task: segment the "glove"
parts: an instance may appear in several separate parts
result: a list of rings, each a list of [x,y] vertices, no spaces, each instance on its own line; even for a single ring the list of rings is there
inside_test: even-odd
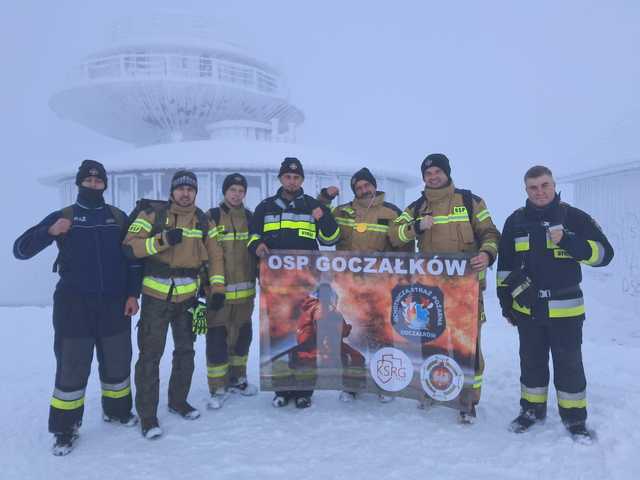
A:
[[[225,295],[221,293],[213,293],[209,299],[208,304],[208,309],[215,312],[219,311],[223,306],[225,298]]]
[[[201,335],[207,333],[207,318],[206,313],[207,307],[205,303],[199,300],[198,300],[197,304],[193,307],[187,310],[192,314],[193,321],[192,322],[192,330],[195,335]]]
[[[177,244],[181,242],[183,237],[183,233],[182,229],[178,228],[174,228],[176,229],[172,229],[165,232],[166,239],[168,244],[172,246]]]

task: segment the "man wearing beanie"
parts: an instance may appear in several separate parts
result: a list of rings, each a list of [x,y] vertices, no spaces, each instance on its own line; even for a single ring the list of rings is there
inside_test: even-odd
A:
[[[491,218],[484,201],[469,191],[455,188],[452,180],[449,160],[444,154],[436,153],[427,156],[422,163],[421,170],[425,188],[419,199],[409,205],[394,222],[391,234],[392,242],[398,246],[417,240],[419,253],[431,254],[445,252],[468,252],[474,255],[470,261],[472,268],[479,274],[481,293],[486,287],[486,270],[496,259],[498,242],[500,235]],[[464,378],[467,385],[472,384],[472,395],[462,399],[464,407],[459,417],[461,423],[468,424],[475,422],[476,411],[475,407],[480,399],[484,363],[480,346],[480,328],[485,319],[482,297],[480,293],[478,309],[478,339],[476,351],[475,374],[473,379]]]
[[[301,163],[296,157],[286,157],[280,166],[279,175],[281,186],[275,195],[264,200],[258,205],[250,223],[250,236],[248,247],[253,254],[259,257],[265,256],[272,249],[319,250],[319,244],[329,246],[334,245],[339,241],[340,229],[329,209],[317,200],[305,194],[302,188],[304,180],[304,171]],[[297,409],[310,407],[313,390],[298,390],[296,391],[277,391],[272,403],[276,407],[283,407],[293,400]]]
[[[391,244],[390,233],[390,227],[395,219],[402,213],[398,207],[385,201],[385,193],[377,190],[377,181],[368,168],[364,167],[353,174],[350,184],[355,197],[351,202],[340,205],[334,209],[333,213],[341,229],[340,237],[335,250],[369,252],[406,251],[414,251],[414,241],[408,242],[399,247],[395,247]],[[319,200],[328,205],[339,192],[336,186],[321,189]],[[356,397],[356,392],[348,391],[342,391],[339,397],[341,401],[352,402]],[[384,403],[392,401],[395,397],[379,394],[378,399]]]
[[[247,367],[248,353],[252,338],[252,326],[251,319],[254,306],[256,271],[256,257],[247,250],[248,228],[252,213],[245,208],[243,202],[247,192],[247,179],[239,173],[232,173],[224,179],[222,188],[223,200],[218,207],[210,209],[208,214],[216,234],[215,238],[223,252],[224,264],[223,278],[212,279],[225,285],[225,292],[212,295],[207,315],[206,351],[208,384],[210,392],[209,409],[220,409],[228,397],[228,393],[238,393],[246,397],[257,394],[257,387],[247,382]]]
[[[191,310],[195,303],[199,285],[199,275],[206,264],[212,280],[211,291],[213,295],[224,292],[224,285],[215,281],[222,272],[222,252],[215,238],[216,232],[204,213],[195,204],[198,186],[196,176],[192,171],[182,170],[175,173],[171,182],[170,202],[159,208],[151,208],[141,211],[129,228],[122,247],[130,258],[145,258],[141,315],[138,330],[139,357],[135,367],[136,399],[136,408],[141,420],[142,435],[149,439],[162,435],[157,416],[159,393],[159,365],[165,346],[167,331],[171,325],[174,345],[171,375],[169,383],[168,402],[169,411],[189,420],[197,419],[201,414],[187,402],[194,368],[194,340]]]
[[[131,413],[132,403],[130,375],[132,350],[131,341],[131,316],[137,313],[142,269],[138,261],[129,261],[121,251],[120,244],[126,232],[126,216],[124,212],[104,202],[103,194],[107,186],[107,175],[103,165],[93,160],[84,160],[75,176],[78,187],[77,201],[72,205],[52,213],[37,225],[29,229],[17,239],[14,245],[14,256],[19,259],[29,259],[55,241],[59,251],[54,267],[60,276],[54,295],[53,317],[56,364],[55,386],[49,409],[49,431],[55,435],[54,456],[66,455],[72,450],[82,422],[85,394],[95,348],[97,355],[102,392],[103,419],[115,425],[136,426],[138,419]]]

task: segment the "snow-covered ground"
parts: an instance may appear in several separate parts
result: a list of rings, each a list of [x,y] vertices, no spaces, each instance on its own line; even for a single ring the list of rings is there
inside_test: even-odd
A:
[[[84,423],[77,448],[67,457],[51,456],[52,437],[47,431],[48,404],[53,386],[54,362],[52,347],[51,309],[34,307],[0,308],[4,320],[3,347],[0,351],[1,421],[0,479],[156,479],[318,479],[412,479],[416,478],[493,480],[504,479],[633,479],[640,470],[639,386],[640,332],[636,313],[614,310],[598,303],[588,291],[601,287],[593,284],[586,287],[588,319],[585,325],[583,350],[588,381],[589,425],[597,431],[598,442],[590,446],[577,445],[564,433],[555,406],[555,393],[551,393],[547,424],[520,436],[507,431],[507,424],[518,413],[519,373],[517,350],[517,332],[500,317],[495,298],[487,298],[488,321],[482,333],[487,367],[478,421],[474,426],[457,425],[455,411],[444,408],[419,411],[414,401],[402,400],[382,405],[371,395],[351,404],[339,403],[336,392],[317,392],[311,410],[273,409],[269,392],[250,398],[233,397],[220,412],[204,409],[207,395],[203,337],[197,338],[197,363],[190,399],[204,414],[198,421],[188,422],[166,412],[166,392],[171,353],[170,343],[163,358],[159,419],[166,436],[156,441],[143,440],[138,429],[127,429],[102,422],[96,363],[87,392]],[[257,341],[250,355],[250,380],[257,381]]]

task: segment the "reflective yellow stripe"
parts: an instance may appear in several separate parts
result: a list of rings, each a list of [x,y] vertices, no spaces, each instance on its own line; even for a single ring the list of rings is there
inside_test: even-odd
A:
[[[574,307],[570,308],[549,308],[549,317],[554,318],[563,318],[574,317],[582,315],[586,312],[584,305]]]
[[[58,399],[53,396],[50,404],[55,408],[62,410],[72,410],[80,408],[84,403],[84,397],[76,400],[67,401]]]
[[[355,222],[353,219],[349,219],[341,217],[336,217],[336,222],[341,225],[352,226],[356,225],[355,224]]]
[[[481,222],[489,218],[490,218],[490,214],[488,210],[489,209],[484,209],[475,215],[477,220],[480,222]]]
[[[404,212],[394,220],[394,223],[411,222],[413,219],[409,213],[408,212]]]
[[[483,377],[482,375],[478,375],[474,377],[473,389],[477,389],[481,388],[483,381]]]
[[[203,238],[203,234],[202,230],[196,229],[192,229],[183,228],[182,227],[183,237],[188,238]]]
[[[232,233],[221,235],[219,236],[218,240],[221,241],[247,240],[249,237],[248,232],[235,232],[237,233]]]
[[[515,251],[517,252],[526,251],[530,250],[529,238],[530,237],[527,236],[523,237],[518,237],[514,239],[515,247]]]
[[[286,228],[291,229],[304,229],[308,230],[315,231],[315,223],[303,221],[283,220],[279,222],[266,223],[263,228],[263,232],[267,232]]]
[[[104,397],[118,399],[116,398],[121,398],[125,397],[130,394],[131,390],[130,386],[128,386],[118,391],[104,390],[102,390],[102,396]]]
[[[398,234],[399,240],[405,243],[409,242],[410,240],[406,235],[406,230],[409,226],[408,224],[404,224],[399,227]]]
[[[546,403],[547,401],[547,395],[536,395],[528,393],[527,393],[523,391],[521,395],[521,398],[528,401],[528,402],[535,403]]]
[[[233,300],[247,298],[255,295],[255,290],[253,287],[252,289],[232,291],[233,292],[225,292],[225,298],[228,300]]]
[[[517,301],[513,300],[512,306],[513,310],[517,311],[526,315],[530,315],[531,313],[530,309],[526,307],[521,306]]]
[[[212,378],[219,378],[223,377],[227,374],[229,367],[229,363],[218,365],[207,365],[207,377]]]
[[[141,219],[138,219],[132,223],[129,228],[128,231],[133,233],[137,233],[141,230],[146,230],[144,231],[150,232],[152,228],[151,224]]]
[[[333,234],[329,236],[325,236],[321,230],[318,230],[318,234],[321,240],[325,241],[326,242],[331,242],[335,240],[339,237],[340,233],[340,228],[338,227]]]
[[[225,276],[223,275],[213,275],[209,277],[209,280],[210,284],[224,284],[225,282]]]
[[[433,221],[434,225],[438,225],[459,222],[465,222],[469,221],[467,213],[463,214],[453,214],[445,215],[433,216]]]
[[[158,253],[157,249],[155,245],[156,238],[155,237],[151,237],[146,239],[145,244],[145,248],[148,255],[153,255]]]
[[[148,231],[151,231],[152,227],[152,224],[145,220],[141,218],[137,218],[134,222],[140,224],[142,227],[143,228]]]
[[[558,401],[558,405],[562,408],[586,408],[587,404],[587,403],[586,399],[578,400],[567,400],[559,399]]]
[[[479,281],[481,281],[485,280],[486,276],[486,270],[485,270],[478,272],[478,277]]]
[[[230,365],[234,367],[238,367],[247,366],[248,356],[236,356],[232,355],[231,357],[230,355]]]
[[[487,241],[483,243],[480,248],[482,250],[492,249],[497,251],[497,245],[495,242],[491,241]]]
[[[604,247],[601,243],[590,240],[586,240],[591,248],[592,252],[590,258],[581,262],[582,263],[592,266],[596,266],[602,263],[604,256],[605,252]]]
[[[161,283],[149,277],[145,277],[143,281],[143,286],[159,292],[164,294],[168,294],[172,285]],[[188,294],[196,292],[198,288],[198,285],[196,281],[192,281],[194,282],[182,285],[174,285],[173,290],[174,294],[181,295]]]
[[[210,229],[208,233],[208,237],[211,238],[215,238],[219,235],[220,231],[219,227],[215,227],[217,228]]]
[[[247,246],[248,246],[257,241],[261,239],[260,235],[256,234],[252,234],[250,238],[248,242],[247,241]]]

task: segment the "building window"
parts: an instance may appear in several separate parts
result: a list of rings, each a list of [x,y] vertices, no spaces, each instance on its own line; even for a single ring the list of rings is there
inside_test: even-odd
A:
[[[135,205],[137,198],[135,190],[135,176],[130,174],[124,175],[115,175],[115,194],[116,198],[115,205],[121,209],[128,213],[132,211]]]
[[[212,207],[212,190],[211,173],[198,171],[199,172],[193,172],[196,174],[198,182],[198,191],[196,201],[197,206],[203,210],[207,210]]]
[[[156,199],[157,197],[157,191],[155,186],[154,175],[153,173],[144,173],[138,175],[137,180],[137,190],[139,198]]]

